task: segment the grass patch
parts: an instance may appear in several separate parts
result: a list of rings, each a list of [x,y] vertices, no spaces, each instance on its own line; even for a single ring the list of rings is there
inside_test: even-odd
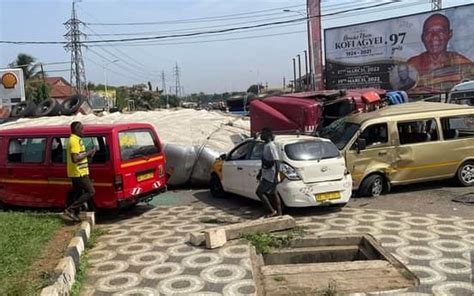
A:
[[[270,253],[274,249],[278,249],[283,248],[289,246],[290,242],[293,240],[304,236],[305,232],[303,227],[296,227],[287,231],[271,233],[265,232],[261,232],[245,235],[244,238],[251,242],[251,244],[255,247],[258,254],[266,254]]]
[[[335,296],[340,295],[337,291],[336,281],[330,281],[327,287],[319,291],[318,290],[317,296]]]
[[[83,281],[84,282],[86,275],[86,271],[89,266],[88,258],[87,253],[95,246],[97,242],[97,238],[107,233],[107,231],[99,227],[92,229],[90,239],[86,242],[85,252],[81,255],[79,268],[76,274],[75,281],[72,287],[70,296],[79,296],[82,286]]]
[[[33,295],[41,286],[41,282],[32,281],[27,278],[29,268],[33,263],[41,254],[44,247],[63,223],[57,215],[25,212],[0,212],[0,295]]]
[[[216,218],[203,218],[199,220],[201,223],[210,224],[228,224],[227,222]]]

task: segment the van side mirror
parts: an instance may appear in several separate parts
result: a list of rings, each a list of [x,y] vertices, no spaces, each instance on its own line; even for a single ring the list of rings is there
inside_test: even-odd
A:
[[[356,147],[357,149],[358,154],[360,151],[365,150],[367,145],[366,140],[367,139],[362,138],[358,138],[356,143],[357,143]]]
[[[219,159],[225,161],[227,157],[227,155],[225,154],[221,154],[219,157]]]

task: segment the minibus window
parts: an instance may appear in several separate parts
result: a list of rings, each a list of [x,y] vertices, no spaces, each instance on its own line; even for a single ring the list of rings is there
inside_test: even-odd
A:
[[[474,115],[470,114],[469,115],[441,118],[441,123],[443,132],[443,136],[445,140],[449,140],[463,138],[467,138],[474,137]]]
[[[9,143],[8,156],[8,161],[14,163],[40,163],[44,162],[45,151],[46,145],[46,138],[12,138]]]
[[[99,164],[107,162],[109,159],[108,146],[106,142],[106,138],[102,136],[96,136],[94,137],[84,137],[83,140],[84,145],[86,148],[86,150],[91,150],[94,146],[97,150],[94,157],[88,159],[91,164]],[[68,138],[62,138],[56,137],[52,139],[51,156],[51,161],[54,163],[66,163],[67,159],[67,152]]]
[[[360,136],[360,138],[362,138],[366,140],[366,145],[367,147],[385,144],[388,142],[388,130],[386,122],[381,124],[375,124],[368,127],[364,130]]]
[[[346,122],[345,117],[335,121],[328,126],[323,129],[320,135],[321,137],[326,138],[332,141],[336,145],[339,150],[342,150],[352,138],[359,129],[360,125],[350,122]]]
[[[160,153],[160,147],[156,142],[151,131],[147,130],[131,130],[127,131],[119,132],[119,142],[121,157],[122,160],[128,160],[132,159],[146,157],[155,154]]]
[[[397,124],[399,135],[400,145],[434,141],[438,141],[438,131],[436,121],[433,119],[429,119],[427,120],[423,120],[407,122],[400,122]]]

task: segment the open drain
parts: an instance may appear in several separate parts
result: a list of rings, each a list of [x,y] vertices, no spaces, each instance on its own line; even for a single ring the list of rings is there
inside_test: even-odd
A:
[[[404,289],[419,285],[419,279],[400,262],[388,252],[382,248],[371,235],[346,235],[344,236],[330,236],[298,238],[290,242],[288,248],[276,249],[264,255],[257,254],[254,247],[252,250],[252,265],[258,295],[317,295],[321,293],[325,295],[374,292]]]

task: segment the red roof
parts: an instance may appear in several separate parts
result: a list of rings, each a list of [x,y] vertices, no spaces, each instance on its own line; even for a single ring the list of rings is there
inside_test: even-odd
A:
[[[70,127],[67,123],[67,125],[54,125],[48,126],[48,125],[29,127],[22,127],[0,130],[0,136],[22,135],[22,136],[43,135],[70,134]],[[104,133],[110,132],[113,130],[120,130],[137,129],[152,128],[152,125],[145,123],[129,123],[107,124],[90,124],[84,123],[84,133]]]
[[[58,98],[63,99],[72,95],[73,94],[73,90],[70,84],[62,77],[48,77],[46,78],[46,82],[51,88],[50,98]]]

